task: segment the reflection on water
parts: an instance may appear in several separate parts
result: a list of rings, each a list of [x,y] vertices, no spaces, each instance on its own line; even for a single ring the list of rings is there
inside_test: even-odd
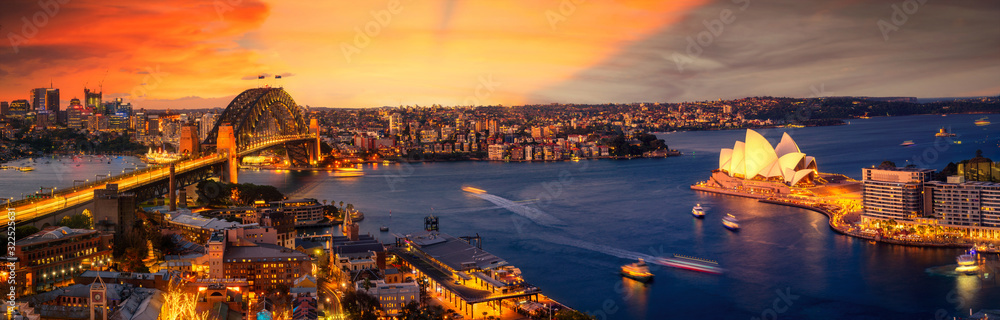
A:
[[[645,318],[646,311],[648,310],[648,302],[650,293],[650,289],[651,284],[644,283],[630,278],[622,277],[622,282],[618,285],[620,286],[621,298],[626,304],[629,313],[633,314],[633,318]]]

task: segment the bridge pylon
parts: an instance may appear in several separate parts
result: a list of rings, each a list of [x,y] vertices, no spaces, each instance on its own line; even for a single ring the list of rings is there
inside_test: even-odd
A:
[[[220,124],[218,130],[217,146],[216,148],[218,152],[227,154],[226,169],[224,173],[224,181],[235,184],[238,183],[238,171],[239,161],[237,144],[232,126],[228,124]]]
[[[315,139],[313,143],[310,143],[309,154],[310,164],[316,165],[321,159],[320,137],[318,120],[314,118],[315,119],[310,119],[309,130],[310,134],[315,136]]]

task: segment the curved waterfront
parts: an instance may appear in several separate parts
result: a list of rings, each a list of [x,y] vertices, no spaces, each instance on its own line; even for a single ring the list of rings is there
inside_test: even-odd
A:
[[[366,213],[361,230],[391,240],[377,229],[385,223],[396,234],[421,230],[423,217],[431,212],[441,217],[441,231],[457,236],[481,234],[484,248],[521,268],[527,280],[556,300],[580,310],[617,319],[746,319],[774,313],[781,319],[937,319],[938,310],[952,314],[967,313],[969,309],[1000,308],[1000,288],[994,279],[929,271],[953,264],[960,249],[923,248],[878,244],[841,235],[827,227],[827,217],[811,210],[761,203],[753,199],[708,194],[689,190],[690,184],[705,179],[717,164],[718,148],[729,147],[746,133],[739,131],[680,132],[660,135],[673,148],[683,151],[685,156],[662,159],[608,160],[548,163],[506,163],[482,162],[423,163],[366,166],[364,177],[340,178],[326,172],[241,171],[241,182],[275,185],[284,192],[298,191],[300,196],[350,203]],[[860,169],[890,159],[901,165],[938,153],[927,166],[938,170],[949,162],[971,158],[979,148],[991,159],[1000,160],[998,126],[976,127],[972,122],[983,115],[947,115],[852,120],[847,126],[758,130],[773,143],[787,130],[806,154],[816,156],[821,171],[860,177]],[[630,261],[612,256],[604,247],[647,254],[679,253],[718,261],[728,272],[719,276],[674,269],[655,269],[656,280],[648,286],[619,277],[617,267]],[[940,126],[948,126],[964,143],[936,151],[933,134]],[[742,231],[736,234],[723,229],[720,219],[726,212],[740,213]],[[707,208],[705,220],[694,219],[689,211],[696,202]],[[461,190],[464,185],[482,189],[495,198],[480,197]],[[780,314],[785,299],[775,307],[775,300],[784,298],[792,304]],[[914,140],[914,147],[898,147],[903,140]],[[22,172],[4,171],[1,177]]]

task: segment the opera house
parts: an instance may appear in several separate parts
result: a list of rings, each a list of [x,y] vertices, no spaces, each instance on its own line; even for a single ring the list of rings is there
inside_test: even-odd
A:
[[[774,147],[758,132],[748,129],[744,141],[736,141],[733,148],[722,149],[719,158],[719,167],[714,170],[710,179],[692,186],[692,189],[758,198],[789,195],[793,193],[803,195],[820,195],[828,193],[841,193],[854,191],[858,188],[855,182],[843,175],[819,173],[816,158],[802,153],[794,140],[785,132],[779,143]],[[835,185],[837,190],[830,190]]]
[[[718,169],[732,177],[746,179],[763,180],[783,182],[790,186],[795,186],[809,183],[815,179],[818,173],[815,158],[802,153],[796,143],[788,134],[784,133],[778,145],[773,148],[765,138],[754,130],[747,129],[745,142],[737,141],[732,149],[721,149]]]

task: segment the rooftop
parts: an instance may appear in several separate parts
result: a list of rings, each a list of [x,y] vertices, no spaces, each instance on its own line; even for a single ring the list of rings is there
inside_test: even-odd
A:
[[[465,241],[446,234],[435,232],[426,232],[426,233],[415,235],[407,235],[406,239],[426,254],[456,271],[463,271],[471,269],[489,269],[505,265],[508,263],[500,258],[490,253],[476,247]]]
[[[245,224],[212,218],[208,218],[203,216],[197,215],[181,214],[171,219],[171,222],[184,225],[205,229],[220,230],[237,227],[256,225],[254,224]]]
[[[306,261],[310,260],[308,255],[299,251],[293,250],[280,246],[264,243],[260,243],[255,246],[228,246],[225,251],[223,259],[267,259],[272,258],[291,259],[294,261]]]
[[[99,231],[86,229],[73,229],[66,227],[50,227],[17,241],[16,245],[20,246],[46,242],[67,238],[96,233]]]

